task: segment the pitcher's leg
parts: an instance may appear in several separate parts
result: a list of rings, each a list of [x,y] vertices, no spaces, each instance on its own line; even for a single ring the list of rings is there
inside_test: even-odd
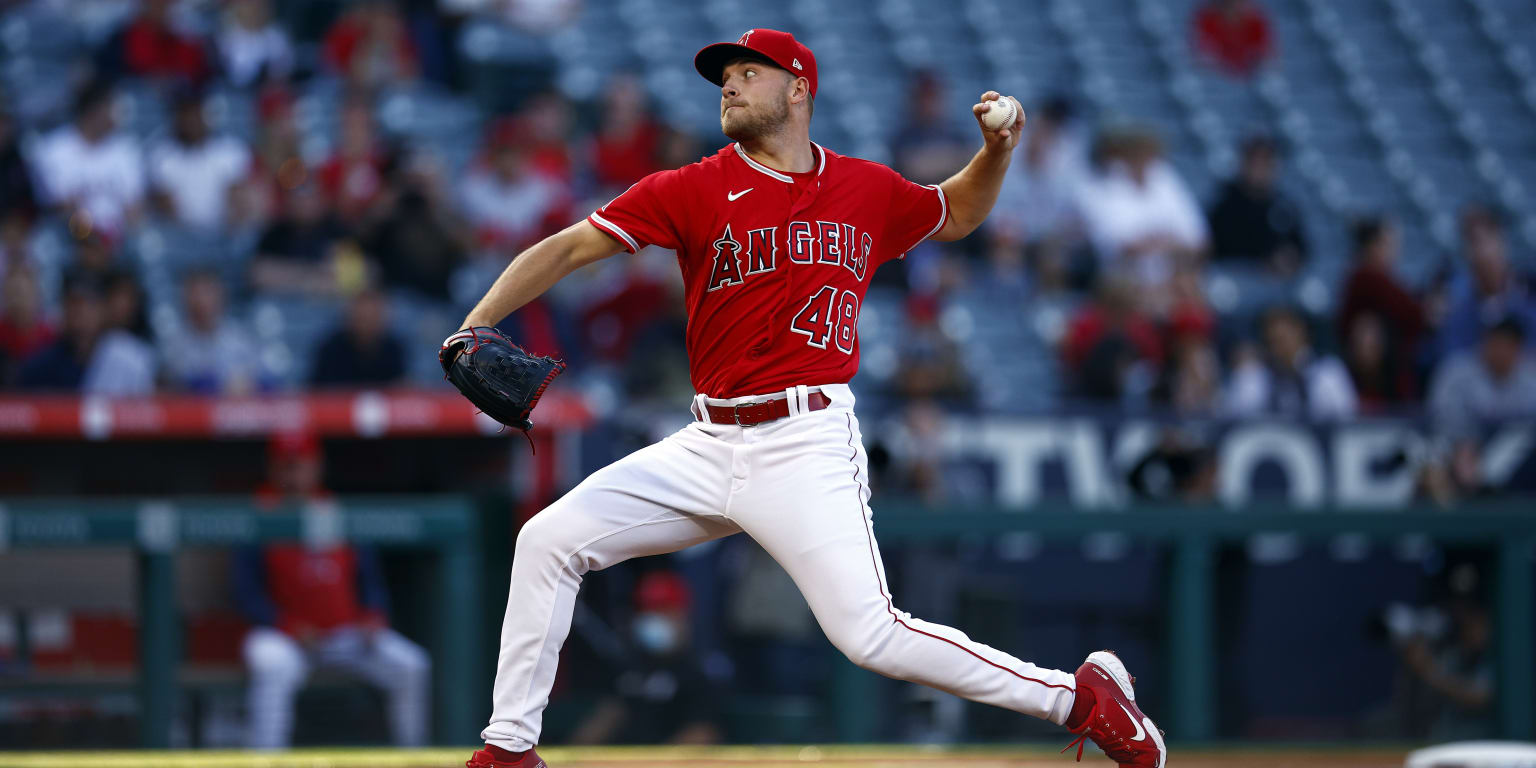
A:
[[[822,429],[808,430],[804,445],[786,445],[783,451],[796,457],[794,462],[766,462],[762,486],[754,486],[751,503],[738,506],[732,517],[771,554],[795,580],[829,639],[856,664],[893,678],[920,683],[975,701],[996,705],[1061,724],[1070,712],[1075,690],[1073,674],[1039,667],[971,639],[957,629],[917,619],[895,607],[887,584],[869,510],[864,456],[854,417],[847,415],[828,414]],[[834,432],[841,432],[839,441],[831,441]],[[846,426],[831,423],[846,418]]]
[[[536,745],[562,647],[570,628],[576,596],[584,574],[639,556],[666,553],[737,532],[738,528],[714,512],[723,506],[728,476],[728,449],[722,470],[711,445],[678,434],[602,469],[528,522],[518,536],[502,633],[490,724],[481,734],[486,743],[517,752]]]

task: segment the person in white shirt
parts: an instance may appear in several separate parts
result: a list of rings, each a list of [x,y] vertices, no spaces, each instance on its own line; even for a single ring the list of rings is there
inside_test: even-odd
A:
[[[1511,313],[1485,326],[1479,347],[1452,355],[1439,365],[1430,387],[1428,404],[1437,432],[1456,440],[1473,440],[1486,425],[1502,420],[1536,417],[1536,358],[1523,349],[1527,333],[1518,316]]]
[[[183,310],[179,323],[162,338],[161,354],[169,385],[177,389],[204,394],[248,394],[269,382],[255,340],[243,326],[227,315],[223,282],[217,273],[209,270],[198,270],[185,275],[182,286]]]
[[[1031,115],[1016,151],[1018,156],[1005,177],[992,218],[995,226],[1009,231],[1012,236],[1029,246],[1070,247],[1082,239],[1082,227],[1076,197],[1079,188],[1088,178],[1087,153],[1084,140],[1071,125],[1071,105],[1060,97],[1047,101],[1037,113]]]
[[[541,172],[533,164],[529,153],[526,127],[513,120],[491,130],[484,163],[472,169],[461,186],[462,210],[475,229],[478,241],[495,249],[514,253],[557,228],[569,204],[569,191],[561,180]]]
[[[1106,133],[1100,140],[1101,172],[1078,188],[1077,203],[1088,235],[1101,260],[1101,268],[1127,272],[1136,277],[1144,289],[1156,293],[1166,288],[1180,265],[1196,261],[1208,244],[1207,222],[1198,203],[1175,169],[1162,158],[1162,144],[1154,134],[1143,130],[1126,129]]]
[[[1262,323],[1265,348],[1263,356],[1246,352],[1235,365],[1228,390],[1227,409],[1233,415],[1246,417],[1265,415],[1318,420],[1337,420],[1352,418],[1358,410],[1357,394],[1346,366],[1336,356],[1315,354],[1310,347],[1308,330],[1304,318],[1289,308],[1274,308],[1265,313]]]
[[[133,137],[115,132],[113,113],[114,95],[109,85],[94,82],[83,89],[76,98],[74,122],[59,128],[41,140],[36,147],[33,165],[46,204],[62,210],[76,233],[102,232],[112,236],[118,236],[138,218],[145,191],[145,181],[141,147]]]
[[[224,136],[211,136],[204,114],[202,95],[187,92],[178,96],[173,109],[172,138],[155,146],[149,157],[150,175],[156,198],[174,220],[190,227],[207,230],[219,230],[229,217],[232,199],[239,188],[251,176],[252,160],[249,148],[240,140]]]
[[[293,50],[286,31],[272,20],[269,0],[231,0],[217,38],[217,48],[226,79],[233,85],[243,88],[258,84],[265,80],[284,80],[293,70]]]

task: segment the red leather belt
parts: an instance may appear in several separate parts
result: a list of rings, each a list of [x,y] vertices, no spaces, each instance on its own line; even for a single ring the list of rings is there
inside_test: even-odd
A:
[[[789,402],[787,397],[781,396],[770,400],[742,403],[732,406],[705,405],[710,423],[721,424],[734,424],[740,426],[752,426],[777,420],[790,415]],[[830,399],[819,391],[808,393],[807,400],[810,412],[827,408],[830,404]]]

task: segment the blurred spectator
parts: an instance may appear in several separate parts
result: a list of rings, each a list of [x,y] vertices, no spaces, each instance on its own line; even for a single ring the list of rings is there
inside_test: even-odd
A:
[[[1441,327],[1438,347],[1439,357],[1475,348],[1489,319],[1511,314],[1518,318],[1525,329],[1536,329],[1536,294],[1528,277],[1519,273],[1509,260],[1502,226],[1496,214],[1479,206],[1464,210],[1461,219],[1462,256],[1465,264],[1449,285],[1448,310]]]
[[[237,604],[253,626],[245,638],[242,652],[250,679],[247,696],[249,746],[259,749],[287,748],[291,737],[295,698],[312,670],[321,669],[340,671],[367,682],[385,692],[393,742],[400,746],[422,746],[426,741],[429,718],[431,659],[423,648],[387,626],[388,594],[373,550],[330,543],[247,547],[238,551],[233,579]],[[271,508],[321,502],[328,496],[322,485],[323,461],[317,437],[311,434],[289,434],[274,436],[269,451],[270,482],[258,491],[258,500]]]
[[[658,162],[663,127],[650,115],[643,81],[633,74],[619,74],[609,83],[602,100],[604,107],[600,124],[592,140],[590,162],[596,182],[604,197],[621,191],[645,176],[662,169]]]
[[[305,183],[288,191],[284,198],[284,210],[263,232],[257,244],[251,277],[254,286],[259,292],[324,296],[332,295],[338,290],[337,267],[340,252],[348,237],[346,230],[328,211],[325,200],[315,183]]]
[[[485,160],[470,171],[462,186],[463,210],[476,232],[477,240],[482,244],[495,247],[511,255],[565,226],[570,219],[568,191],[562,181],[534,167],[527,144],[526,128],[517,120],[507,120],[494,126],[488,139]]]
[[[1358,222],[1353,229],[1355,265],[1342,289],[1336,327],[1339,338],[1347,339],[1358,317],[1364,314],[1375,314],[1380,318],[1388,346],[1388,358],[1397,368],[1386,372],[1394,381],[1411,381],[1419,352],[1419,342],[1426,326],[1425,313],[1419,301],[1404,288],[1393,271],[1398,258],[1399,244],[1397,229],[1384,219],[1371,218]]]
[[[104,277],[104,286],[108,328],[122,331],[142,344],[147,344],[153,339],[153,332],[149,324],[145,303],[144,291],[137,277],[126,268],[119,267],[111,270]]]
[[[0,104],[0,227],[6,235],[0,241],[0,276],[4,273],[20,243],[24,242],[37,212],[38,205],[30,171],[23,157],[15,124],[5,105]]]
[[[1209,64],[1234,76],[1245,77],[1251,74],[1275,54],[1270,22],[1263,8],[1250,0],[1209,0],[1196,13],[1193,20],[1193,35],[1197,54]]]
[[[541,34],[550,34],[570,25],[579,17],[582,6],[581,0],[542,0],[515,2],[507,2],[503,0],[438,0],[439,7],[445,12],[462,13],[499,13],[504,20],[526,32]]]
[[[36,265],[32,247],[32,218],[17,211],[0,211],[0,278],[14,268],[30,268]]]
[[[76,97],[73,122],[57,129],[39,142],[34,160],[37,179],[48,204],[60,208],[69,221],[70,230],[78,238],[97,231],[115,237],[138,218],[145,189],[145,177],[140,145],[131,135],[116,133],[113,112],[114,93],[108,84],[97,82],[85,86]]]
[[[1433,609],[1418,611],[1400,603],[1389,607],[1384,623],[1410,677],[1428,693],[1428,733],[1417,732],[1412,735],[1441,742],[1489,739],[1498,733],[1494,713],[1494,696],[1498,683],[1492,659],[1492,623],[1483,595],[1482,579],[1473,564],[1462,563],[1448,570],[1451,593],[1443,610]]]
[[[210,75],[210,67],[201,41],[195,36],[177,28],[176,20],[172,18],[178,0],[142,0],[139,13],[107,42],[101,71],[114,73],[121,72],[141,77],[201,84]]]
[[[582,324],[587,348],[599,359],[618,364],[628,363],[636,340],[651,333],[655,325],[664,321],[669,302],[677,298],[669,294],[668,285],[651,273],[643,259],[626,259],[614,272],[613,277],[590,291],[587,297],[590,302],[582,311]]]
[[[224,284],[214,271],[198,270],[189,273],[182,282],[182,314],[179,324],[161,339],[161,355],[168,382],[175,389],[202,394],[248,394],[262,387],[268,377],[262,367],[260,349],[248,331],[226,313]]]
[[[29,266],[16,266],[5,273],[0,283],[0,360],[8,360],[12,366],[17,366],[54,341],[59,334],[44,314],[43,299],[36,275]],[[0,364],[0,387],[11,383],[10,370]]]
[[[225,78],[234,86],[246,88],[268,81],[285,81],[292,71],[294,55],[287,31],[273,20],[270,0],[231,0],[227,3],[222,24],[217,37],[217,45]]]
[[[1088,177],[1087,154],[1084,140],[1072,123],[1072,107],[1063,97],[1053,97],[1030,115],[1014,161],[1008,170],[991,218],[995,228],[1007,228],[1032,249],[1051,252],[1049,258],[1060,261],[1062,252],[1077,246],[1083,238],[1082,225],[1076,206],[1076,190]]]
[[[1075,396],[1097,401],[1117,402],[1125,395],[1143,386],[1140,382],[1150,378],[1150,368],[1160,364],[1163,353],[1161,341],[1154,324],[1140,311],[1134,283],[1122,276],[1105,275],[1100,278],[1095,297],[1072,318],[1062,339],[1060,352],[1071,382],[1070,388]]]
[[[825,639],[803,595],[785,569],[753,541],[734,539],[723,547],[726,552],[710,576],[724,594],[724,623],[733,671],[729,679],[732,692],[753,695],[814,697],[820,695],[828,678],[830,655],[825,653]]]
[[[684,131],[667,128],[663,132],[658,153],[660,167],[665,170],[679,168],[700,160],[702,156],[699,139]]]
[[[378,138],[372,104],[364,98],[351,98],[342,106],[339,122],[339,141],[335,153],[318,169],[318,179],[335,213],[342,222],[350,226],[358,226],[371,212],[384,188],[386,152]]]
[[[917,399],[938,399],[952,403],[966,401],[973,392],[959,345],[944,331],[939,322],[941,300],[937,295],[918,295],[909,296],[907,303],[907,323],[898,348],[899,362],[894,379],[902,396]]]
[[[722,713],[718,704],[719,693],[712,687],[697,656],[690,652],[692,595],[682,576],[670,571],[653,571],[641,577],[636,588],[634,614],[629,631],[633,652],[615,672],[613,693],[603,699],[569,739],[572,744],[618,743],[623,744],[714,744],[722,741]]]
[[[1354,416],[1358,409],[1357,397],[1347,369],[1337,358],[1312,352],[1306,320],[1298,313],[1288,308],[1274,308],[1264,314],[1261,321],[1264,349],[1262,356],[1249,351],[1240,353],[1234,367],[1228,391],[1227,409],[1239,418],[1263,415],[1320,420],[1346,419]]]
[[[1200,307],[1188,307],[1176,312],[1169,322],[1167,359],[1153,392],[1154,399],[1183,415],[1211,414],[1218,410],[1222,399],[1221,372],[1214,343],[1215,319]]]
[[[190,227],[211,231],[220,229],[230,217],[232,203],[239,200],[238,189],[250,177],[252,166],[251,153],[243,142],[228,136],[211,136],[204,114],[204,103],[201,94],[185,90],[177,96],[173,110],[171,139],[157,144],[148,155],[150,180],[159,203],[174,220]],[[236,210],[234,218],[239,219],[244,212]]]
[[[1211,450],[1199,444],[1199,441],[1170,429],[1164,432],[1156,445],[1133,466],[1127,478],[1128,485],[1138,500],[1157,502],[1206,503],[1215,498],[1216,457]]]
[[[546,91],[532,97],[516,117],[506,119],[500,122],[518,140],[527,143],[532,167],[539,172],[569,186],[574,183],[574,164],[570,148],[571,138],[575,132],[573,106],[565,96],[557,91]]]
[[[364,239],[365,248],[378,263],[383,283],[393,289],[406,290],[429,298],[447,301],[450,297],[450,277],[464,261],[468,246],[466,228],[450,208],[443,172],[433,159],[420,154],[396,171],[401,180],[390,185],[391,193],[378,222]]]
[[[1396,353],[1387,342],[1388,333],[1380,316],[1374,313],[1359,313],[1346,331],[1344,342],[1345,362],[1355,386],[1363,413],[1380,413],[1396,406],[1415,401],[1418,393],[1411,368],[1394,359]]]
[[[937,505],[954,500],[957,490],[946,471],[947,454],[944,437],[947,426],[946,411],[933,401],[926,399],[913,399],[906,402],[899,415],[899,421],[889,435],[891,467],[887,475],[891,480],[891,489],[906,498],[926,504]]]
[[[972,282],[971,289],[987,296],[1000,303],[1022,302],[1033,289],[1041,293],[1055,293],[1065,288],[1064,264],[1037,251],[1034,267],[1036,278],[1033,286],[1025,259],[1026,248],[1011,228],[997,227],[990,230],[987,235],[986,262],[981,273]]]
[[[1503,419],[1536,416],[1536,359],[1523,347],[1528,333],[1517,317],[1510,315],[1486,326],[1479,348],[1456,353],[1442,363],[1431,384],[1428,404],[1437,429],[1441,434],[1454,440],[1472,439],[1487,425]]]
[[[893,167],[910,180],[922,184],[939,184],[966,164],[976,149],[972,139],[956,125],[945,101],[945,86],[937,73],[921,70],[912,77],[905,118],[899,121],[899,128],[892,145]]]
[[[476,98],[486,111],[494,113],[517,109],[535,94],[549,87],[561,67],[555,49],[561,41],[557,33],[571,26],[581,16],[582,0],[521,0],[517,2],[502,0],[436,0],[439,18],[446,18],[446,24],[451,29],[473,15],[479,17],[482,24],[495,26],[497,45],[494,68],[462,67],[476,91]],[[432,0],[416,0],[424,4]]]
[[[37,352],[21,367],[18,384],[24,389],[110,395],[145,395],[153,392],[155,375],[154,356],[145,343],[123,329],[109,325],[110,314],[103,285],[97,279],[76,280],[66,286],[61,315],[62,325],[58,340]]]
[[[72,281],[65,286],[61,310],[61,326],[57,341],[32,355],[19,369],[18,384],[23,389],[50,391],[79,391],[98,346],[105,322],[105,312],[100,285],[93,281]]]
[[[418,56],[404,20],[396,4],[390,0],[359,0],[341,16],[327,33],[323,42],[323,59],[330,69],[347,79],[350,85],[367,89],[415,79],[418,72]]]
[[[283,88],[273,87],[262,90],[257,102],[259,125],[252,165],[251,205],[252,219],[267,222],[285,208],[287,195],[290,191],[313,181],[309,167],[302,154],[302,138],[295,118],[292,94]]]
[[[1241,162],[1237,176],[1223,185],[1209,214],[1213,258],[1217,260],[1244,261],[1261,264],[1282,275],[1293,275],[1306,260],[1308,251],[1299,208],[1277,188],[1278,148],[1272,139],[1257,135],[1244,141],[1241,152]]]
[[[1139,129],[1106,130],[1096,152],[1101,167],[1095,177],[1078,188],[1078,204],[1090,239],[1099,255],[1102,268],[1135,276],[1147,310],[1161,316],[1168,310],[1167,286],[1179,266],[1196,262],[1207,246],[1206,221],[1189,189],[1171,165],[1162,159],[1163,145],[1153,132]]]
[[[123,267],[118,261],[116,244],[99,233],[93,232],[76,241],[73,260],[65,267],[63,274],[63,283],[84,279],[94,280],[102,284]]]
[[[366,290],[354,296],[347,308],[343,325],[322,342],[316,350],[311,371],[311,383],[316,386],[374,385],[384,386],[402,383],[407,372],[403,343],[390,328],[386,298],[376,290]]]

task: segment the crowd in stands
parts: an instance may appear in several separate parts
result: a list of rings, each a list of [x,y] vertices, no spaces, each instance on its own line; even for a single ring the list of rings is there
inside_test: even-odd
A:
[[[242,393],[302,387],[412,383],[413,358],[432,355],[391,316],[402,296],[444,309],[420,316],[447,327],[509,259],[648,173],[690,162],[725,140],[680,133],[654,116],[641,80],[616,72],[603,95],[602,122],[587,131],[575,125],[573,101],[550,87],[530,89],[505,113],[487,112],[465,168],[383,129],[381,96],[401,84],[430,80],[452,94],[459,85],[452,35],[469,15],[503,12],[474,2],[406,3],[377,0],[334,7],[309,39],[277,22],[269,0],[239,0],[221,5],[145,0],[92,53],[95,75],[79,82],[70,113],[30,124],[0,114],[0,252],[0,381],[8,389],[129,395],[155,392]],[[899,294],[904,311],[895,364],[869,384],[894,395],[967,407],[978,402],[962,336],[943,321],[946,307],[979,293],[1021,309],[1051,301],[1068,308],[1065,321],[1042,333],[1057,358],[1056,400],[1174,409],[1182,414],[1345,418],[1428,405],[1441,420],[1489,419],[1536,405],[1532,356],[1536,303],[1522,265],[1511,259],[1501,214],[1470,200],[1462,216],[1462,246],[1430,284],[1406,285],[1396,270],[1399,232],[1391,220],[1363,214],[1354,228],[1352,268],[1319,314],[1319,306],[1213,307],[1209,285],[1221,270],[1247,271],[1284,284],[1305,273],[1312,258],[1307,222],[1283,188],[1287,158],[1281,142],[1257,133],[1240,144],[1235,172],[1207,197],[1184,181],[1154,130],[1131,123],[1096,124],[1065,96],[1026,105],[1030,120],[994,213],[984,231],[953,247],[925,244],[904,264],[876,276],[877,288]],[[562,354],[637,395],[687,393],[683,379],[634,374],[680,358],[675,274],[665,256],[648,255],[593,268],[508,320],[508,331],[536,351]],[[936,183],[963,163],[979,142],[946,112],[948,83],[935,73],[916,72],[891,156],[894,167],[915,181]],[[146,226],[165,226],[251,244],[239,271],[214,262],[184,270],[174,313],[151,308],[128,243]],[[1190,21],[1192,55],[1240,80],[1278,55],[1260,5],[1242,0],[1204,4]],[[265,296],[345,306],[333,331],[303,351],[302,379],[272,363],[249,327],[246,305]],[[118,124],[117,93],[126,84],[151,87],[167,105],[158,130],[145,137]],[[250,99],[256,124],[248,141],[210,127],[206,97],[213,88]],[[316,83],[337,83],[330,135],[307,133],[295,101]],[[69,252],[61,270],[40,269],[29,252],[44,231],[64,232]],[[535,18],[506,20],[530,37],[568,22],[580,7],[552,2]],[[184,26],[189,13],[214,23]]]

